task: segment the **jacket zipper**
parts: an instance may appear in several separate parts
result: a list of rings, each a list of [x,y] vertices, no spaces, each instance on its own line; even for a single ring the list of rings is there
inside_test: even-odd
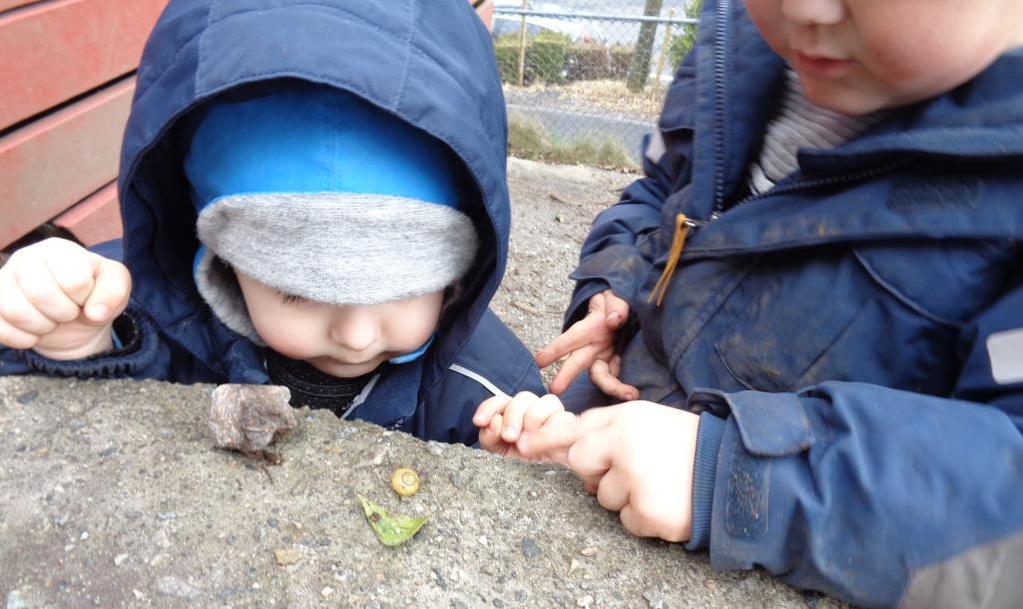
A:
[[[691,229],[698,229],[719,218],[725,210],[724,185],[725,143],[727,139],[724,135],[728,124],[726,108],[727,97],[725,89],[726,59],[730,44],[728,22],[733,0],[718,0],[715,30],[718,41],[715,54],[715,145],[715,174],[714,197],[715,204],[708,220],[704,221],[687,218],[684,224]],[[872,168],[839,176],[830,176],[816,179],[800,180],[774,187],[765,192],[749,196],[736,203],[732,208],[769,196],[806,189],[850,183],[878,176],[908,164],[912,160],[905,158]]]
[[[725,161],[725,130],[727,126],[727,116],[726,107],[727,97],[725,89],[726,53],[729,47],[728,34],[728,16],[731,11],[731,0],[718,0],[715,30],[718,39],[718,43],[715,54],[715,66],[714,70],[715,78],[715,175],[714,195],[715,201],[714,210],[724,209],[724,183],[723,168]]]
[[[913,158],[903,158],[874,167],[851,173],[810,179],[797,179],[789,183],[773,187],[765,192],[748,196],[734,204],[731,208],[735,208],[771,196],[822,187],[848,184],[880,176],[905,166],[912,162]],[[704,225],[719,218],[725,212],[723,202],[719,202],[715,207],[710,216],[710,220],[701,224]]]
[[[732,0],[720,0],[717,9],[717,20],[715,27],[718,40],[715,57],[715,163],[714,207],[708,220],[697,220],[680,213],[675,216],[673,237],[665,267],[646,301],[659,307],[662,303],[681,256],[688,237],[697,230],[718,219],[725,210],[723,168],[726,154],[724,131],[727,125],[725,107],[727,99],[725,88],[726,54],[728,47],[728,33],[727,20]],[[799,190],[854,182],[883,174],[909,162],[906,158],[859,172],[813,179],[794,180],[790,183],[773,187],[767,191],[741,199],[735,207],[772,195]]]

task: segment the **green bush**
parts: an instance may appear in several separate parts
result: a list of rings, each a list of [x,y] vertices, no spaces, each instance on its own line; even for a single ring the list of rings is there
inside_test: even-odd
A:
[[[550,32],[542,32],[534,36],[527,36],[524,67],[524,84],[528,85],[534,82],[560,83],[564,82],[564,74],[570,39],[567,35]],[[502,80],[509,83],[518,83],[519,51],[520,40],[518,33],[501,35],[493,41],[497,62]]]
[[[545,31],[533,37],[527,50],[527,61],[532,72],[532,81],[540,81],[548,83],[564,83],[564,72],[567,54],[571,41],[568,35]]]
[[[610,60],[610,78],[617,80],[624,80],[627,76],[633,53],[633,48],[619,45],[615,45],[609,48]]]
[[[608,78],[610,74],[610,54],[606,47],[597,43],[580,43],[571,45],[567,50],[566,67],[566,77],[569,81],[586,80],[599,80]]]
[[[518,79],[519,43],[519,37],[515,34],[509,34],[498,37],[494,42],[494,46],[496,58],[502,82],[517,83]]]
[[[672,37],[669,49],[669,60],[674,68],[677,68],[692,48],[695,43],[697,34],[697,30],[696,26],[684,25],[680,33]],[[700,14],[702,5],[702,0],[696,0],[690,4],[686,14],[689,17],[698,18]]]

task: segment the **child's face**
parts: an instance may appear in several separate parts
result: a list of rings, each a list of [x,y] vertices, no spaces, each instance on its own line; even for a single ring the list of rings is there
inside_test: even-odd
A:
[[[944,93],[971,79],[994,61],[1002,52],[1023,43],[1023,3],[1019,0],[977,0],[973,2],[958,0],[746,0],[747,10],[769,45],[795,69],[808,98],[817,105],[850,115],[857,115],[916,102]]]
[[[372,305],[340,306],[294,299],[240,272],[236,272],[251,319],[259,335],[268,346],[286,357],[307,362],[326,374],[344,378],[351,378],[370,372],[389,359],[414,351],[423,345],[433,333],[440,318],[444,294],[440,291],[409,299]]]

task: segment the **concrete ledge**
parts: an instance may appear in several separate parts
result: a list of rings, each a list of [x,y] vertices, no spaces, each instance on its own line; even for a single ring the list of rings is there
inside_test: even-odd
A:
[[[527,465],[460,446],[427,443],[367,424],[342,422],[326,411],[299,411],[300,428],[281,444],[282,465],[264,466],[239,455],[212,449],[205,421],[212,386],[184,386],[153,382],[56,380],[33,377],[0,377],[0,597],[8,608],[247,607],[622,607],[767,608],[841,607],[833,601],[799,592],[759,574],[722,574],[711,571],[705,555],[688,555],[677,545],[634,538],[625,533],[614,514],[604,511],[568,472],[551,465]],[[387,548],[375,539],[355,498],[355,492],[405,515],[431,514],[430,523],[403,547]],[[389,488],[390,473],[400,465],[415,468],[424,479],[420,492],[402,501]],[[274,550],[290,550],[294,563],[280,566]]]

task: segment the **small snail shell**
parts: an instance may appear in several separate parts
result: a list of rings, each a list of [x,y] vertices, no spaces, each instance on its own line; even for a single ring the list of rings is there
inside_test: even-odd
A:
[[[420,484],[420,478],[416,472],[407,468],[399,468],[392,473],[391,482],[392,489],[399,495],[403,497],[408,497],[413,495],[418,491]]]

